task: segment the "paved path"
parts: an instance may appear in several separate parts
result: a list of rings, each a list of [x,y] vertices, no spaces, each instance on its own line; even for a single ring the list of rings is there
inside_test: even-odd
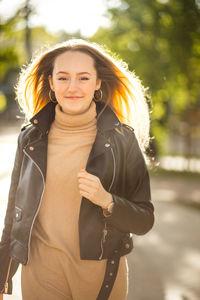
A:
[[[200,212],[190,208],[173,203],[167,202],[159,202],[155,201],[156,215],[156,222],[152,231],[144,237],[137,237],[135,244],[136,248],[134,253],[130,254],[129,259],[129,263],[131,268],[130,277],[130,287],[128,300],[200,300],[200,241],[199,236],[200,216]]]
[[[144,236],[134,237],[135,249],[128,257],[129,269],[129,289],[128,300],[200,300],[200,241],[199,237],[200,219],[200,210],[196,210],[176,203],[172,200],[188,198],[199,201],[200,197],[197,182],[192,180],[189,185],[179,179],[176,179],[178,184],[175,184],[175,179],[169,180],[161,178],[154,177],[151,179],[152,187],[152,196],[155,207],[156,222],[152,231]],[[0,229],[2,228],[6,205],[7,194],[10,180],[9,178],[13,162],[15,149],[16,135],[2,136],[1,134],[0,139]],[[14,278],[14,291],[12,296],[5,296],[4,299],[11,300],[21,300],[20,291],[20,268]]]

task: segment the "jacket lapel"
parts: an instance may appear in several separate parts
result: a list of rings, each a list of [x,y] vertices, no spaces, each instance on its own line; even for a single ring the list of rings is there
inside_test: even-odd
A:
[[[27,154],[43,174],[44,178],[46,178],[47,157],[47,136],[44,137],[40,136],[40,138],[36,140],[30,140],[29,144],[24,148],[25,153]]]

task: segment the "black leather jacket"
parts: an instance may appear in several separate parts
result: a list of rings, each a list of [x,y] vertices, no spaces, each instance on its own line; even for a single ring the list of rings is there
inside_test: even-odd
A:
[[[121,256],[129,253],[133,249],[132,234],[142,235],[150,230],[154,223],[153,206],[150,200],[150,190],[148,173],[144,159],[132,129],[120,122],[110,107],[106,107],[97,122],[97,135],[87,162],[87,171],[99,177],[105,189],[112,194],[114,202],[113,213],[106,218],[102,212],[102,208],[83,197],[80,209],[79,222],[80,257],[87,260],[96,260],[108,258],[112,256],[113,251],[119,250]],[[0,245],[0,291],[11,293],[12,289],[11,279],[17,268],[19,263],[28,264],[32,229],[39,210],[45,185],[47,154],[48,133],[55,114],[55,104],[49,103],[36,115],[31,120],[32,125],[21,130],[18,140],[18,146],[12,176],[4,228]],[[102,110],[103,104],[97,102],[97,115]],[[4,286],[7,281],[9,286]]]

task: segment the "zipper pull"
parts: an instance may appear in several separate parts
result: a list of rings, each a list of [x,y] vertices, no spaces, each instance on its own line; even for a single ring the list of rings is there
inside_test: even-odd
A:
[[[105,243],[107,234],[108,232],[106,223],[105,222],[104,229],[102,231],[101,246],[101,254],[99,258],[99,260],[101,260],[103,256],[103,244]]]
[[[8,292],[8,282],[6,282],[4,286],[4,293],[7,294]]]
[[[106,228],[103,230],[103,243],[105,243],[107,234],[108,232]]]

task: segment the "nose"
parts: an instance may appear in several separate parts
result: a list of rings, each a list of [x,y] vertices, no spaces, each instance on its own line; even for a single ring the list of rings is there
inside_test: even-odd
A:
[[[77,90],[77,80],[75,79],[71,79],[69,80],[68,91],[72,92]]]

